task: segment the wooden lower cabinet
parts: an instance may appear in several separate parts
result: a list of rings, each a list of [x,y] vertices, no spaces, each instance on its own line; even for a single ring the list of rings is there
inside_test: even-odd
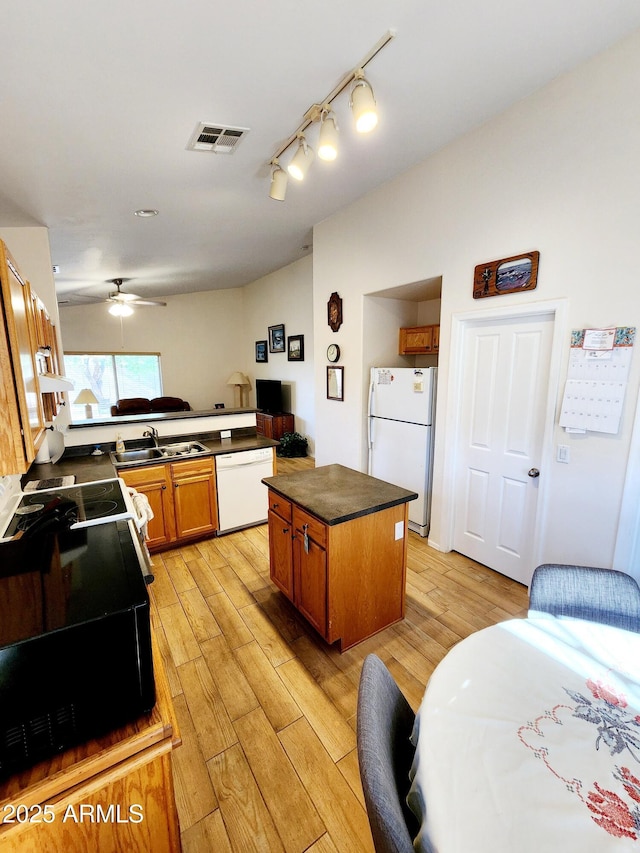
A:
[[[119,470],[118,474],[127,485],[146,495],[154,515],[148,527],[147,545],[150,551],[162,550],[184,541],[214,533],[218,527],[214,461],[209,457]]]
[[[407,505],[403,504],[333,525],[328,525],[278,493],[269,490],[269,505],[270,576],[275,585],[288,597],[297,609],[328,643],[338,642],[341,652],[404,617],[406,570],[406,534],[401,538],[394,538],[398,523],[406,532],[407,518]]]
[[[0,786],[0,849],[5,853],[33,853],[102,851],[108,853],[179,853],[181,845],[171,766],[171,751],[181,743],[169,690],[160,655],[154,645],[154,667],[157,700],[154,709],[147,715],[101,738],[76,747],[10,779]]]
[[[256,433],[275,440],[279,440],[286,433],[294,433],[294,415],[290,413],[270,414],[259,412],[256,415]]]

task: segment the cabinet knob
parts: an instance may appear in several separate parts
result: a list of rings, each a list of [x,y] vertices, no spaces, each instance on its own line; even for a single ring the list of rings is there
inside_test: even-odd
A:
[[[282,531],[283,534],[287,534],[289,532],[289,528],[283,528]]]

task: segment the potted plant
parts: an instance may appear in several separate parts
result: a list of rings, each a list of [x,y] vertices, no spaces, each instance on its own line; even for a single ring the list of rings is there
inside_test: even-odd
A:
[[[284,433],[281,438],[279,447],[277,449],[277,455],[284,457],[306,457],[308,442],[306,438],[297,432],[291,433]]]

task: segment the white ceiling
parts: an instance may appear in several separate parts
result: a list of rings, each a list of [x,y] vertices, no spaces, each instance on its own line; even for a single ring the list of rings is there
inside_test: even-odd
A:
[[[635,0],[451,0],[447,3],[430,0],[236,0],[232,4],[205,0],[55,0],[3,0],[0,60],[0,226],[44,225],[49,229],[59,300],[69,300],[73,293],[106,296],[111,278],[129,279],[125,287],[147,297],[240,286],[294,261],[310,250],[313,225],[563,73],[640,27],[640,4]],[[373,134],[360,136],[354,132],[345,92],[334,103],[342,136],[339,157],[333,164],[316,161],[303,186],[290,181],[285,203],[270,200],[268,162],[281,143],[294,132],[311,104],[321,101],[390,28],[398,35],[366,68],[378,102],[380,122]],[[200,120],[251,129],[232,156],[186,151],[187,143]],[[133,216],[138,208],[158,208],[159,216],[149,220]]]

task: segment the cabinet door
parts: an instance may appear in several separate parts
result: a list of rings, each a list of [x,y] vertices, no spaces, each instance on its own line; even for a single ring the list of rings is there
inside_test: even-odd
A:
[[[154,517],[149,523],[147,533],[147,544],[150,549],[159,548],[176,540],[175,517],[173,498],[173,492],[168,465],[155,465],[126,471],[120,470],[118,474],[127,484],[147,497]]]
[[[433,325],[432,342],[432,352],[439,352],[439,337],[440,325]]]
[[[294,579],[294,603],[299,611],[322,636],[326,636],[327,620],[327,564],[326,551],[311,538],[307,538],[307,548],[305,542],[304,532],[296,528],[293,545]]]
[[[4,309],[4,319],[11,362],[12,377],[6,378],[15,384],[15,393],[22,437],[22,453],[8,464],[15,466],[13,470],[7,470],[3,473],[21,473],[27,470],[29,463],[33,460],[44,437],[44,415],[36,375],[36,365],[35,354],[37,349],[35,319],[29,283],[21,277],[16,264],[4,245],[0,242],[0,276]]]
[[[178,539],[196,536],[215,531],[217,527],[217,509],[214,482],[214,474],[213,459],[206,459],[175,463],[171,463],[175,510],[176,530]]]
[[[292,544],[292,529],[290,521],[284,519],[276,513],[270,510],[268,518],[270,566],[270,577],[277,587],[292,601],[294,600],[293,583]]]
[[[400,345],[400,354],[427,353],[432,352],[433,330],[433,326],[420,326],[400,329],[400,337],[399,341]]]

